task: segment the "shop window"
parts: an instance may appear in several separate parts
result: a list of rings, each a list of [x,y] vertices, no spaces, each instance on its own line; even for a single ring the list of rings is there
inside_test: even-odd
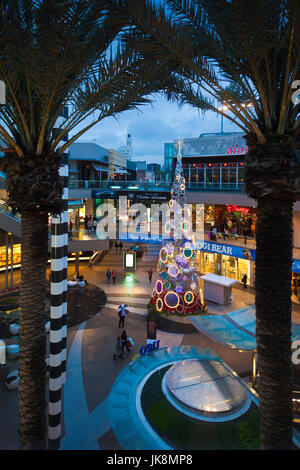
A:
[[[17,245],[13,245],[13,263],[14,265],[22,263],[21,262],[21,245],[19,244],[15,244]],[[3,270],[6,266],[6,248],[7,247],[4,246],[0,247],[0,269]],[[11,266],[11,250],[9,246],[8,251],[8,265]]]
[[[238,259],[238,277],[237,279],[240,283],[241,281],[241,280],[246,273],[247,276],[247,285],[250,285],[250,261],[248,260]]]
[[[204,252],[200,252],[200,272],[204,274],[212,273],[213,274],[218,274],[217,254],[215,254]]]
[[[206,170],[206,186],[211,186],[212,184],[213,173],[213,169],[211,166],[208,165],[211,165],[212,164],[207,165]]]

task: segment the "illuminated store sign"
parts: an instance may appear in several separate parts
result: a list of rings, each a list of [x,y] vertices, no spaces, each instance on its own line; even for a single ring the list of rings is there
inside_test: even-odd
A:
[[[234,145],[233,147],[228,147],[227,152],[227,154],[244,154],[248,152],[248,148],[247,146],[243,147],[243,146]]]
[[[253,260],[255,259],[255,250],[240,247],[221,244],[208,242],[204,241],[196,241],[196,249],[203,251],[230,256],[236,257],[237,258]]]
[[[246,215],[248,214],[250,210],[249,208],[241,207],[240,207],[236,205],[227,205],[226,208],[227,211],[230,212],[243,212],[245,216]]]
[[[204,241],[196,241],[195,245],[195,249],[202,251],[230,256],[238,258],[250,260],[255,261],[256,257],[256,251],[253,249],[244,248],[236,246],[225,245],[221,244],[208,242]],[[300,260],[293,259],[292,272],[300,274]]]

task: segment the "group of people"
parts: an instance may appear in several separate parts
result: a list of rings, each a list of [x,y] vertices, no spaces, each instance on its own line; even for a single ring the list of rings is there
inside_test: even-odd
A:
[[[115,270],[111,271],[110,270],[109,268],[106,273],[107,281],[109,283],[110,283],[111,278],[113,282],[115,285],[117,274]]]
[[[116,241],[115,244],[115,248],[117,253],[119,249],[121,253],[123,247],[123,243],[120,241]]]
[[[89,233],[96,232],[97,224],[98,223],[97,220],[96,216],[92,217],[91,215],[89,216],[86,215],[84,221],[85,231],[86,229]]]
[[[76,286],[80,287],[84,287],[88,284],[83,275],[79,275],[79,273],[76,274],[78,275],[74,275],[73,280],[68,281],[68,286],[71,287],[76,287]]]
[[[131,350],[132,344],[132,340],[127,337],[127,335],[126,330],[123,330],[121,336],[118,336],[115,347],[115,351],[113,359],[115,360],[118,358],[124,358],[123,355],[123,351],[126,346],[127,351],[130,352]],[[118,308],[119,324],[119,328],[124,328],[125,320],[126,316],[129,311],[128,306],[124,304],[125,305],[120,305],[119,310]]]
[[[209,232],[209,237],[211,241],[216,241],[218,236],[218,235],[225,241],[226,239],[230,240],[230,238],[233,238],[237,240],[237,228],[235,224],[232,224],[231,229],[231,231],[229,231],[229,227],[227,223],[228,222],[224,222],[221,227],[221,231],[219,233],[216,226],[212,226]],[[247,244],[247,239],[251,234],[246,225],[243,228],[244,243]]]
[[[131,343],[127,336],[126,330],[123,330],[121,336],[118,336],[115,347],[115,351],[114,354],[113,359],[116,360],[119,358],[124,359],[123,353],[125,346],[128,352],[132,351],[131,350]]]

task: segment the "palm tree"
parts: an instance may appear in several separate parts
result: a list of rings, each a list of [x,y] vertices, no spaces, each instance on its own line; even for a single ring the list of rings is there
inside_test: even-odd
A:
[[[39,449],[45,447],[46,434],[45,397],[45,310],[46,268],[48,248],[48,213],[59,213],[61,205],[62,184],[58,172],[63,154],[73,142],[107,116],[115,116],[119,113],[150,102],[149,93],[163,88],[162,70],[166,67],[166,60],[156,61],[151,53],[146,57],[126,46],[120,46],[117,42],[118,35],[125,22],[107,10],[111,2],[103,0],[80,0],[74,1],[46,0],[42,1],[26,0],[16,2],[12,0],[0,0],[0,79],[6,83],[6,105],[0,108],[1,121],[0,130],[10,205],[16,208],[22,215],[22,256],[20,302],[21,307],[20,328],[19,438],[23,449]],[[64,105],[69,105],[71,111],[58,127],[57,122]]]
[[[299,143],[300,106],[296,88],[300,89],[300,6],[298,0],[204,0],[161,0],[160,4],[152,1],[116,0],[113,6],[124,16],[129,17],[136,28],[131,30],[127,40],[137,48],[152,49],[160,59],[168,57],[173,60],[172,86],[169,90],[169,98],[202,110],[212,110],[237,124],[244,133],[249,148],[245,163],[245,192],[257,201],[256,252],[256,308],[257,326],[256,331],[258,356],[261,441],[262,449],[284,449],[292,447],[291,332],[291,273],[293,246],[293,203],[300,198],[300,178]],[[219,111],[218,106],[220,102],[227,106],[228,112]]]

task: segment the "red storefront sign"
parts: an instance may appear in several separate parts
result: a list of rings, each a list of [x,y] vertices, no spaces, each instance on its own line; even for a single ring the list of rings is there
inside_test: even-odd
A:
[[[246,215],[248,214],[250,210],[249,208],[241,207],[240,207],[236,205],[227,205],[226,208],[227,211],[230,212],[243,212],[245,216]]]
[[[248,148],[247,146],[243,147],[243,146],[234,145],[233,147],[228,147],[227,152],[227,154],[244,154],[248,152]]]

